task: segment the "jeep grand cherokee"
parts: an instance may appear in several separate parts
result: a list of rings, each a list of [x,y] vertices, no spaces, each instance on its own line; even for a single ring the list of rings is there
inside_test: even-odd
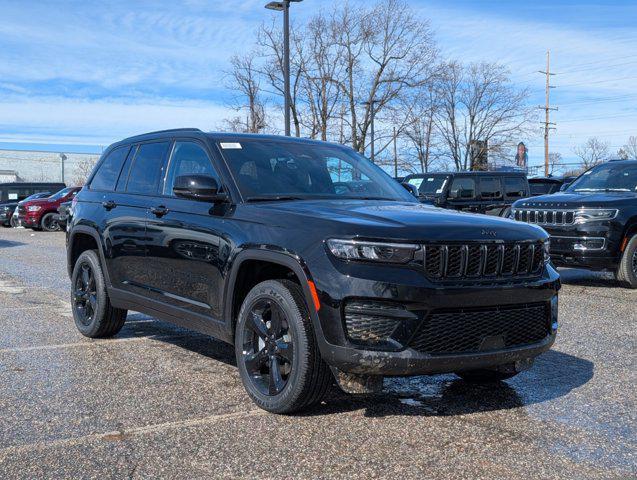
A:
[[[505,219],[448,211],[421,204],[390,176],[348,147],[315,141],[264,135],[206,134],[198,130],[181,129],[143,135],[118,142],[107,149],[84,188],[76,197],[67,236],[73,314],[78,331],[89,337],[114,336],[123,326],[129,308],[214,336],[234,345],[239,373],[249,395],[260,407],[273,412],[292,412],[319,402],[334,377],[347,392],[368,392],[380,389],[383,376],[433,374],[453,371],[469,381],[499,381],[531,366],[533,358],[551,347],[556,335],[559,276],[547,260],[547,235],[541,228]]]

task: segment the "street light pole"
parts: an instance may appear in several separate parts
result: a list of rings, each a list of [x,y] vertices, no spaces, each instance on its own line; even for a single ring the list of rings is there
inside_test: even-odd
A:
[[[265,7],[268,9],[279,11],[283,11],[284,17],[283,33],[284,37],[284,57],[283,61],[284,87],[284,111],[285,133],[286,136],[291,136],[291,131],[290,106],[291,101],[290,88],[290,55],[289,38],[290,34],[289,19],[289,13],[290,1],[299,2],[303,0],[284,0],[282,1],[276,1],[268,3]]]
[[[374,127],[375,109],[374,105],[379,101],[376,99],[372,99],[371,101],[367,101],[362,104],[370,106],[370,115],[371,121],[370,125],[371,131],[371,140],[370,144],[371,150],[371,154],[370,158],[373,163],[375,163],[375,132]]]
[[[291,136],[290,115],[290,62],[289,39],[289,0],[283,1],[284,7],[284,93],[285,97],[284,101],[285,117],[285,136]]]

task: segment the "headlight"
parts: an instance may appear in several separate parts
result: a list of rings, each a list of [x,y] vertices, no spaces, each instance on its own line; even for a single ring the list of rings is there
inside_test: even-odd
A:
[[[28,211],[33,212],[39,211],[41,208],[41,206],[35,205],[27,207]]]
[[[604,220],[609,220],[615,218],[618,212],[618,209],[599,209],[591,208],[589,209],[581,209],[575,212],[574,215],[575,223],[584,223],[589,221]]]
[[[544,262],[547,263],[550,261],[550,240],[546,240],[543,245],[544,257]]]
[[[346,260],[353,260],[372,261],[388,263],[406,263],[413,259],[414,254],[420,247],[414,244],[407,244],[372,242],[353,240],[329,239],[326,243],[331,254],[338,258]]]

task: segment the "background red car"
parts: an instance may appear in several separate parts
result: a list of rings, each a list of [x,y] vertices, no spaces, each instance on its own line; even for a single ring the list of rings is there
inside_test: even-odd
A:
[[[19,206],[18,216],[21,223],[24,227],[31,228],[35,230],[58,231],[60,227],[57,221],[58,215],[58,209],[60,204],[72,200],[82,187],[68,187],[47,198],[41,199],[37,199],[22,203]]]

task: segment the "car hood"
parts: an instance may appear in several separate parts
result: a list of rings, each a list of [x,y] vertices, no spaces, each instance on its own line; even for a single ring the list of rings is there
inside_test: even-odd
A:
[[[320,232],[322,237],[338,236],[413,241],[473,241],[496,240],[510,241],[527,240],[538,240],[547,238],[546,232],[539,227],[498,217],[447,210],[418,203],[357,200],[305,200],[303,201],[277,202],[243,205],[242,213],[252,221],[285,228],[306,229]]]
[[[634,204],[637,200],[637,192],[577,192],[575,193],[567,192],[554,193],[556,194],[543,195],[531,198],[516,201],[513,205],[514,208],[569,208],[592,207],[620,207],[627,204]]]
[[[41,199],[35,199],[21,202],[21,206],[26,206],[41,205],[41,206],[54,204],[59,202],[56,200],[49,200],[48,198],[45,198]]]

